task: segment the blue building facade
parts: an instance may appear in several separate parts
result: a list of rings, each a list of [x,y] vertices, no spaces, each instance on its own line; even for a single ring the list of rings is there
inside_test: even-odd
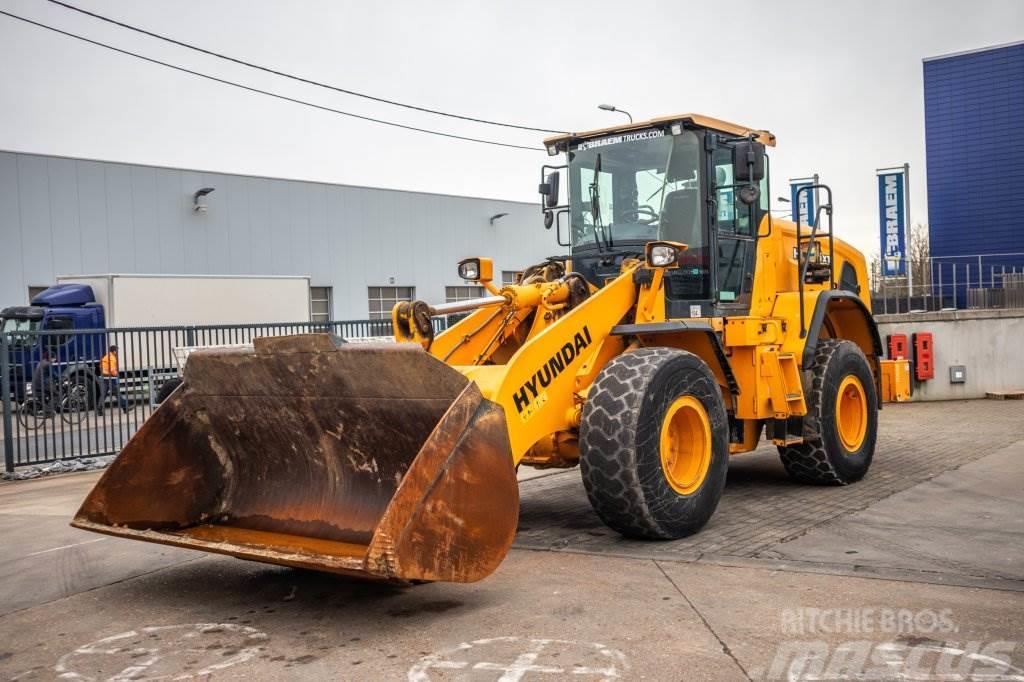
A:
[[[972,288],[1000,288],[1002,272],[1021,271],[1024,261],[1024,42],[926,59],[923,63],[930,246],[933,262],[933,285],[942,278],[946,297],[950,295],[954,264],[956,264],[960,307],[967,280]]]

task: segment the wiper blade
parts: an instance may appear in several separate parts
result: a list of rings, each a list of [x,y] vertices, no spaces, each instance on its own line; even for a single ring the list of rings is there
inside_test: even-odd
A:
[[[594,221],[595,235],[595,241],[598,240],[597,233],[599,228],[606,247],[610,248],[614,246],[611,230],[611,225],[606,225],[603,220],[602,210],[600,204],[600,198],[599,181],[602,168],[602,157],[601,153],[597,153],[595,160],[593,180],[590,186],[591,204],[591,214]],[[599,250],[602,245],[598,242]]]
[[[601,213],[599,186],[599,179],[601,168],[601,154],[597,152],[595,162],[592,182],[589,187],[591,216],[594,224],[594,240],[599,252],[603,252],[604,226]],[[602,234],[598,235],[599,229]]]

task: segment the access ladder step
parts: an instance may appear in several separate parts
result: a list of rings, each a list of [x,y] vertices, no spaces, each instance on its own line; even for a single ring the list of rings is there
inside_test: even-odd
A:
[[[801,382],[795,354],[787,352],[777,354],[782,381],[785,387],[785,399],[790,408],[791,413],[798,415],[806,414],[806,404],[804,395],[801,389]]]

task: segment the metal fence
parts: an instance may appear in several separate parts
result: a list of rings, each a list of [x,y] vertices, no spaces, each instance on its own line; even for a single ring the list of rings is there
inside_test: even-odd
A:
[[[187,326],[44,331],[32,329],[0,333],[0,396],[2,400],[2,431],[5,471],[12,472],[16,467],[117,453],[159,405],[162,388],[172,389],[171,381],[179,377],[189,352],[196,348],[246,346],[257,337],[328,331],[351,341],[392,340],[391,320],[363,320],[355,321],[310,322],[204,326]],[[105,376],[101,361],[114,345],[117,349],[117,376]],[[446,318],[435,318],[435,330],[441,331],[447,327]],[[45,353],[49,366],[40,363]]]
[[[880,265],[872,274],[872,293],[873,309],[876,314],[901,313],[912,311],[932,311],[958,309],[977,309],[1024,308],[1024,253],[978,254],[948,257],[933,257],[913,266],[912,282],[905,276],[884,276]]]

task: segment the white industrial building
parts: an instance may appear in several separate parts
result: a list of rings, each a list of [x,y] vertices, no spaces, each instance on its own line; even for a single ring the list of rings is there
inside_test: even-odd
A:
[[[386,317],[396,300],[413,297],[436,302],[477,296],[480,290],[458,279],[456,264],[462,258],[482,255],[494,258],[496,280],[501,272],[506,280],[524,267],[566,250],[557,245],[554,230],[544,230],[539,204],[208,172],[0,151],[0,307],[27,304],[33,292],[53,284],[58,276],[106,273],[259,275],[309,275],[313,319],[347,320]]]

